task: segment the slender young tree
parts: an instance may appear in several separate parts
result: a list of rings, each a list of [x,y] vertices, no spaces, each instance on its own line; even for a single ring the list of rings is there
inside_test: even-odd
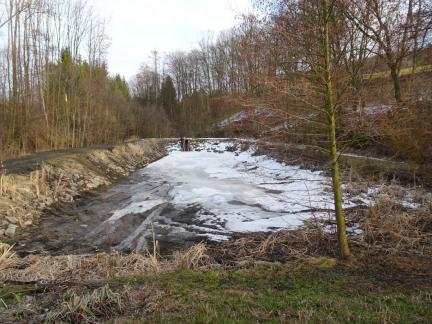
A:
[[[323,68],[325,88],[325,109],[327,113],[330,144],[332,171],[332,176],[334,200],[340,254],[341,258],[346,259],[350,257],[350,252],[346,232],[345,216],[342,204],[342,193],[341,186],[338,149],[336,131],[336,111],[337,105],[335,104],[333,83],[332,76],[331,51],[331,44],[329,34],[331,31],[331,10],[329,6],[329,0],[322,0],[322,51],[324,59],[324,64]]]
[[[290,99],[290,103],[296,103],[296,107],[282,108],[275,108],[276,113],[292,125],[300,124],[302,129],[300,143],[313,147],[328,154],[331,164],[332,184],[334,209],[336,221],[339,252],[341,259],[347,259],[351,256],[347,237],[341,183],[337,129],[340,112],[340,100],[349,80],[348,76],[344,77],[342,72],[346,71],[344,58],[347,54],[348,46],[340,46],[345,42],[342,38],[344,34],[336,13],[340,10],[336,1],[322,0],[301,1],[297,0],[276,0],[272,8],[274,29],[271,31],[275,38],[275,51],[285,63],[284,73],[280,76],[276,74],[273,81],[274,89],[270,91],[270,96]],[[275,101],[275,107],[284,107],[283,103]],[[293,134],[298,138],[299,134]]]

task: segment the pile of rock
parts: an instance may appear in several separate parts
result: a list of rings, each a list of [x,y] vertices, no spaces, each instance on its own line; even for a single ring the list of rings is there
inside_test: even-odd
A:
[[[12,216],[9,216],[0,222],[0,236],[14,237],[16,234],[19,228],[20,228],[18,224],[18,219]]]

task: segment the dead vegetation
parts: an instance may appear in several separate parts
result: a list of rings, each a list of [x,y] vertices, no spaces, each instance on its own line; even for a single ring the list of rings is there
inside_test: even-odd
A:
[[[117,277],[160,273],[174,271],[179,271],[183,269],[202,269],[209,266],[212,262],[207,252],[206,245],[202,243],[192,247],[188,250],[176,253],[173,259],[169,260],[158,258],[148,253],[138,253],[122,254],[117,252],[83,255],[47,256],[32,255],[15,261],[15,267],[11,266],[0,272],[0,281],[51,283],[79,282],[83,283],[88,282],[99,282]]]
[[[329,256],[336,257],[338,252],[337,247],[337,240],[334,233],[326,232],[322,226],[317,226],[317,223],[309,222],[303,227],[297,230],[276,232],[269,235],[265,233],[250,235],[247,234],[234,240],[215,244],[209,247],[210,253],[217,262],[224,264],[236,264],[240,262],[261,260],[266,261],[277,261],[281,262],[323,256]]]
[[[116,285],[121,280],[126,280],[128,284],[138,278],[163,275],[169,273],[180,272],[184,269],[196,270],[233,269],[241,268],[245,265],[276,261],[281,262],[306,260],[309,265],[332,268],[336,266],[338,253],[334,222],[330,219],[311,219],[301,228],[297,230],[247,235],[243,235],[230,241],[213,244],[200,243],[185,251],[175,253],[171,259],[164,259],[159,256],[156,244],[153,253],[137,253],[123,254],[114,252],[86,255],[48,256],[33,255],[19,259],[14,256],[10,247],[6,247],[3,253],[7,257],[0,257],[0,281],[5,283],[34,284],[47,290],[38,295],[47,300],[53,308],[48,313],[38,310],[38,320],[50,322],[80,322],[93,323],[105,319],[129,316],[139,308],[140,312],[154,313],[154,304],[161,305],[163,301],[161,296],[167,292],[162,289],[146,290],[141,287],[137,289]],[[413,263],[412,268],[420,267],[420,263],[414,264],[415,258],[422,258],[422,270],[426,275],[430,275],[432,255],[432,197],[425,190],[412,190],[395,185],[381,185],[374,194],[371,205],[365,208],[347,210],[348,227],[359,229],[359,231],[350,230],[350,242],[354,255],[362,265],[380,262],[387,257],[391,257],[398,262]],[[67,172],[52,176],[55,169],[42,171],[32,177],[34,193],[39,192],[39,197],[45,196],[46,190],[64,192],[63,182],[68,178]],[[369,183],[349,189],[356,195],[368,192],[373,186]],[[97,154],[91,158],[102,164],[110,162]],[[38,179],[50,178],[54,180],[46,187],[46,182]],[[26,314],[31,318],[36,312],[28,310]],[[41,308],[39,301],[33,302]],[[137,152],[137,164],[139,160]]]
[[[200,243],[182,252],[178,252],[169,260],[160,258],[157,254],[147,253],[132,253],[128,254],[114,253],[107,253],[87,255],[49,256],[30,256],[20,259],[16,259],[5,267],[0,269],[0,282],[6,284],[11,283],[18,286],[18,290],[37,297],[31,297],[23,304],[19,299],[17,304],[8,305],[4,301],[5,313],[0,316],[0,320],[8,319],[26,318],[36,322],[46,322],[97,323],[102,319],[117,318],[123,315],[128,316],[135,313],[152,312],[161,305],[161,297],[164,292],[160,287],[152,287],[141,282],[144,276],[151,276],[177,272],[187,269],[196,271],[210,269],[214,262],[207,252],[207,248],[204,243]],[[140,282],[137,289],[129,285],[133,282],[135,277]],[[28,290],[25,285],[32,285]],[[20,293],[14,291],[13,296]],[[7,254],[12,252],[7,248]]]
[[[124,309],[124,301],[127,297],[126,293],[121,294],[113,291],[107,285],[93,291],[90,293],[79,294],[74,290],[70,290],[64,294],[63,300],[57,309],[47,314],[46,319],[47,322],[55,322],[86,323],[96,323],[100,317],[107,317],[122,314]]]
[[[190,270],[204,268],[210,265],[213,262],[207,252],[207,247],[204,243],[200,243],[193,246],[189,249],[184,252],[177,251],[174,255],[174,268],[178,270],[187,269],[192,269]]]
[[[26,279],[41,277],[41,269],[49,267],[52,275],[63,284],[68,284],[67,280],[74,273],[80,273],[79,277],[73,278],[80,286],[71,288],[62,294],[62,301],[43,318],[47,322],[69,322],[94,323],[99,322],[101,318],[110,318],[133,312],[137,308],[141,311],[151,311],[156,298],[158,306],[161,301],[159,295],[164,292],[160,289],[147,289],[142,287],[136,290],[128,286],[122,286],[116,287],[112,279],[130,278],[134,276],[139,276],[181,271],[185,269],[194,270],[201,270],[208,269],[213,262],[207,253],[207,249],[205,243],[200,243],[183,252],[177,251],[172,260],[162,260],[155,254],[148,253],[144,254],[133,253],[128,255],[114,254],[98,255],[81,262],[73,263],[70,256],[68,262],[53,263],[43,262],[34,265],[33,269],[28,271],[29,275],[36,269],[34,276]],[[54,274],[52,268],[63,267],[61,273]],[[93,290],[91,286],[95,284],[103,285]],[[54,282],[44,281],[49,284]]]
[[[0,280],[7,281],[34,282],[68,282],[103,281],[113,277],[177,271],[184,269],[202,269],[217,265],[234,265],[247,261],[277,261],[281,262],[313,258],[338,256],[337,243],[334,220],[330,217],[326,219],[315,218],[308,220],[300,229],[281,231],[273,233],[245,234],[226,242],[193,245],[189,250],[175,253],[172,259],[161,259],[156,250],[151,253],[133,253],[129,254],[109,253],[86,255],[54,256],[28,256],[19,260],[18,266],[0,271]],[[372,205],[366,208],[347,209],[347,222],[349,229],[349,238],[355,256],[359,258],[375,255],[432,258],[432,197],[424,192],[411,191],[395,185],[382,186],[376,192]]]
[[[277,232],[272,234],[245,235],[232,241],[220,243],[209,247],[210,253],[217,262],[230,265],[236,264],[240,262],[261,260],[266,261],[277,261],[282,262],[327,256],[332,257],[338,257],[336,235],[331,231],[325,230],[326,220],[319,226],[315,223],[309,223],[299,230]],[[381,213],[385,207],[373,207],[365,212],[360,212],[365,216],[364,233],[350,236],[350,242],[355,257],[360,259],[371,255],[384,255],[432,258],[432,232],[430,227],[431,215],[416,212],[388,215]]]
[[[420,189],[410,190],[397,185],[382,185],[373,196],[373,203],[367,208],[357,208],[347,210],[347,222],[350,242],[355,256],[359,258],[375,255],[429,258],[432,260],[432,195]],[[239,262],[252,260],[277,261],[281,262],[325,256],[338,257],[337,244],[334,220],[330,219],[310,219],[300,228],[296,230],[287,230],[269,234],[264,233],[260,234],[242,235],[231,241],[212,244],[209,248],[209,253],[218,262],[224,264],[234,264]]]
[[[381,195],[372,207],[368,210],[363,222],[363,234],[362,238],[368,245],[368,249],[377,250],[386,254],[396,254],[428,256],[432,256],[432,211],[430,201],[428,206],[423,204],[423,208],[409,209],[395,202],[387,196]]]
[[[88,153],[65,156],[57,159],[45,161],[41,167],[27,175],[7,174],[1,174],[0,189],[0,238],[2,235],[13,237],[18,230],[23,230],[32,225],[40,216],[43,210],[57,202],[71,202],[83,192],[93,190],[99,187],[108,185],[117,178],[126,176],[131,172],[144,165],[164,155],[164,151],[156,141],[141,141],[118,146],[111,150],[99,150]]]
[[[336,258],[338,254],[337,243],[332,223],[327,220],[314,219],[309,221],[301,229],[290,231],[282,231],[271,234],[246,235],[230,241],[213,244],[200,243],[187,250],[175,253],[171,259],[164,259],[159,256],[156,250],[151,253],[106,253],[86,255],[52,256],[30,256],[20,259],[15,258],[6,268],[0,268],[0,281],[16,283],[37,285],[41,301],[34,297],[29,304],[20,304],[9,309],[5,316],[16,319],[19,313],[26,317],[48,322],[71,322],[94,323],[102,320],[122,317],[133,318],[134,314],[155,314],[162,306],[167,293],[162,286],[149,287],[153,282],[143,278],[161,277],[187,269],[197,271],[237,269],[259,266],[260,261],[300,261],[286,264],[294,270],[302,266],[329,270],[337,267]],[[430,205],[424,205],[419,209],[410,209],[386,200],[383,195],[373,206],[366,209],[351,210],[348,214],[349,224],[359,224],[363,232],[350,235],[351,246],[357,261],[356,265],[378,277],[391,275],[393,279],[401,277],[402,282],[414,280],[415,285],[420,285],[423,277],[431,274],[432,243],[430,239],[432,230],[431,223]],[[43,312],[47,304],[51,307],[49,312]],[[11,255],[10,247],[6,247],[7,254]],[[391,261],[386,260],[391,255]]]
[[[12,246],[6,244],[0,243],[0,271],[10,268],[16,265],[17,264],[17,260],[16,256],[14,252],[12,252]]]

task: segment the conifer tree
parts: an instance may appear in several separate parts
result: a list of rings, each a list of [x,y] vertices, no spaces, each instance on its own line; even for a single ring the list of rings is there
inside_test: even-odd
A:
[[[167,76],[164,80],[162,85],[160,97],[160,101],[165,112],[170,119],[174,119],[175,110],[177,103],[176,91],[171,77]]]

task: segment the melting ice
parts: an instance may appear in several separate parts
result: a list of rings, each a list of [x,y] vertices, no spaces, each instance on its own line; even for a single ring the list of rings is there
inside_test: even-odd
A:
[[[169,148],[169,155],[139,171],[140,181],[129,188],[131,196],[119,209],[114,211],[104,224],[110,224],[113,234],[120,223],[125,223],[127,217],[132,218],[137,225],[119,246],[129,245],[136,247],[138,240],[145,249],[144,237],[149,238],[153,230],[161,240],[171,237],[183,238],[204,237],[215,240],[227,239],[234,232],[255,232],[272,231],[284,228],[294,228],[302,224],[305,219],[330,213],[332,206],[332,196],[329,189],[330,179],[319,172],[307,170],[280,162],[266,156],[255,156],[253,148],[243,152],[238,149],[233,149],[233,143],[227,142],[217,143],[205,142],[195,146],[193,152],[181,152],[176,145]]]

